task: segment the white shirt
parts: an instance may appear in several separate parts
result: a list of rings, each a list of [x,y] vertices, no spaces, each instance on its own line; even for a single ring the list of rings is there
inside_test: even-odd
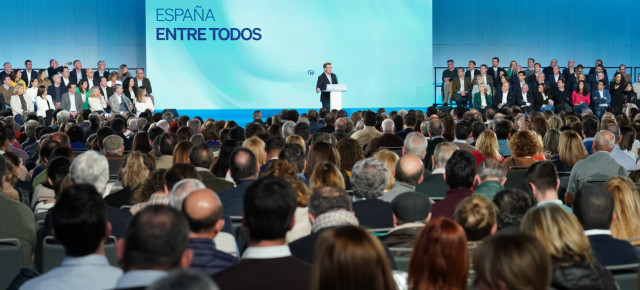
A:
[[[143,86],[142,82],[144,81],[142,80],[135,79],[137,80],[138,87]]]
[[[483,76],[484,84],[487,84],[487,76],[485,76],[487,75]]]
[[[324,73],[326,74],[324,75],[326,75],[328,79],[330,84],[332,84],[332,79],[331,74]]]
[[[463,92],[464,90],[464,77],[458,79],[460,79],[460,87],[461,85],[459,92]]]
[[[69,93],[70,105],[70,112],[74,112],[78,110],[76,110],[75,101],[75,93],[73,94]]]
[[[102,92],[104,97],[107,98],[109,97],[107,93],[107,87],[102,88],[101,86],[100,89]]]
[[[523,100],[526,104],[528,106],[530,106],[530,104],[527,100],[527,97],[528,93],[526,94],[522,94]]]
[[[80,70],[81,71],[76,71],[77,78],[77,82],[78,82],[83,79],[82,75],[82,71]]]
[[[115,85],[110,81],[108,81],[107,84],[108,87],[112,87]],[[118,81],[117,79],[116,84],[122,84],[122,83],[119,79]]]
[[[87,79],[88,85],[88,90],[92,88],[94,86],[93,79],[93,78],[91,79]]]
[[[584,232],[585,236],[598,235],[612,235],[611,230],[605,229],[593,229],[589,230],[585,230]]]
[[[152,101],[151,98],[145,96],[146,100],[145,102],[139,102],[138,103],[137,98],[134,102],[135,107],[137,112],[136,114],[136,118],[137,117],[143,112],[148,109],[153,112],[154,110],[154,106]]]
[[[555,82],[557,83],[558,80],[560,76],[558,73],[558,75],[554,75]]]
[[[62,83],[63,84],[66,86],[68,86],[70,82],[71,81],[67,78],[68,79],[62,78],[61,79],[63,80]]]
[[[36,97],[35,99],[37,107],[37,116],[46,117],[46,111],[50,109],[55,110],[55,104],[54,104],[50,95],[46,95],[46,100],[40,97]]]
[[[30,71],[26,71],[25,69],[25,73],[27,78],[27,85],[28,87],[31,83],[31,73]]]
[[[469,70],[470,74],[470,79],[473,80],[474,79],[474,75],[475,69],[473,70]]]
[[[502,92],[502,103],[505,104],[507,103],[508,92]]]
[[[286,257],[292,256],[289,247],[286,245],[279,245],[281,246],[259,247],[248,247],[243,254],[242,259],[270,259]]]

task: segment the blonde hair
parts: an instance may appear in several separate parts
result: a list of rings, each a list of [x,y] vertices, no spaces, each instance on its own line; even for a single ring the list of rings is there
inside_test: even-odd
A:
[[[609,179],[605,186],[612,196],[614,201],[614,213],[618,216],[612,223],[610,228],[612,232],[613,237],[620,239],[625,239],[640,238],[640,224],[637,222],[640,221],[640,197],[631,179],[625,176],[616,176]]]
[[[475,194],[466,198],[459,203],[455,210],[454,217],[455,221],[462,226],[469,241],[479,241],[491,235],[492,230],[497,221],[497,215],[498,209],[496,205],[486,197],[478,194]]]
[[[247,139],[243,142],[242,147],[249,149],[255,155],[257,163],[261,166],[266,163],[265,142],[263,141],[259,138],[255,136],[252,137]]]
[[[21,87],[23,91],[23,95],[25,92],[25,86],[22,84],[16,84],[14,88],[14,94],[18,94],[16,93],[18,92]]]
[[[309,186],[312,191],[320,187],[325,186],[337,186],[345,190],[345,184],[343,176],[341,172],[337,166],[331,162],[327,161],[324,161],[314,168],[309,178]]]
[[[122,186],[133,189],[140,185],[145,181],[149,174],[149,170],[145,164],[145,158],[144,153],[134,151],[129,154],[126,160],[126,163],[123,170],[122,181]]]
[[[558,149],[559,157],[561,161],[572,167],[579,161],[588,157],[588,154],[580,136],[574,131],[570,130],[564,130],[560,135]]]
[[[399,156],[395,153],[387,149],[383,149],[376,152],[372,157],[380,160],[384,164],[388,171],[388,181],[386,186],[384,190],[391,190],[395,182],[395,178],[393,172],[399,159]]]
[[[548,120],[548,129],[554,129],[561,130],[559,129],[563,126],[563,122],[561,118],[555,115],[553,116],[551,116]]]
[[[486,159],[487,158],[495,159],[496,160],[500,160],[499,146],[498,146],[496,134],[492,131],[488,130],[484,130],[480,135],[476,141],[476,148],[480,151],[482,156]]]
[[[303,149],[304,154],[306,155],[306,149],[307,147],[305,141],[301,136],[297,135],[290,135],[286,138],[285,143],[288,144],[296,144],[300,145]]]
[[[561,264],[564,257],[569,257],[574,261],[584,261],[592,265],[594,260],[590,247],[588,238],[584,234],[584,229],[574,214],[556,204],[546,204],[532,208],[528,211],[523,220],[521,227],[522,232],[536,236],[550,253],[552,260],[555,264]]]
[[[95,86],[90,89],[89,97],[99,98],[97,97],[100,96],[100,90],[98,86]]]

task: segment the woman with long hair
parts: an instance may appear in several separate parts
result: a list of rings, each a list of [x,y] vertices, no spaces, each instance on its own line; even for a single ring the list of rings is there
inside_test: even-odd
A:
[[[37,97],[35,98],[36,106],[37,106],[36,113],[38,117],[49,118],[55,108],[55,104],[54,104],[51,96],[47,94],[47,88],[42,85],[38,87]],[[46,112],[49,111],[49,114]]]
[[[260,166],[264,165],[266,161],[266,157],[265,142],[261,139],[255,136],[252,137],[247,139],[243,142],[242,147],[249,149],[255,156],[257,162],[259,166]]]
[[[553,103],[553,101],[548,94],[548,90],[546,85],[544,83],[540,83],[534,93],[535,105],[536,110],[543,112],[548,110],[553,111],[555,110]]]
[[[494,131],[484,130],[480,135],[476,141],[476,148],[479,149],[471,153],[476,159],[476,167],[478,167],[483,160],[488,158],[497,160],[501,162],[504,162],[504,157],[499,154],[499,148],[496,135]]]
[[[136,98],[134,101],[134,103],[136,110],[136,117],[139,117],[140,114],[148,110],[152,112],[154,111],[154,104],[153,100],[150,95],[149,97],[147,94],[147,89],[143,87],[138,87],[137,91]]]
[[[314,263],[312,270],[311,285],[311,290],[319,290],[332,289],[337,290],[346,289],[391,290],[398,289],[392,276],[390,263],[379,240],[362,228],[355,226],[342,226],[329,229],[322,233],[316,244]]]
[[[609,90],[611,97],[611,106],[615,111],[616,115],[622,113],[622,109],[625,104],[625,97],[624,92],[626,85],[626,81],[620,72],[616,72],[610,84]]]
[[[38,81],[39,79],[39,84],[42,85],[43,85],[47,88],[52,85],[51,81],[47,78],[47,72],[45,69],[41,69],[38,73],[37,76]]]
[[[118,72],[114,72],[116,71],[109,73],[107,85],[109,87],[113,87],[117,84],[121,84],[122,86],[122,82],[119,79]]]
[[[556,204],[550,203],[529,209],[521,225],[521,231],[537,237],[549,253],[552,261],[552,279],[551,286],[555,289],[616,289],[615,283],[610,273],[596,261],[591,251],[589,241],[585,234],[582,226],[574,214]]]
[[[338,164],[340,169],[345,171],[350,177],[351,171],[356,162],[364,159],[364,151],[357,141],[351,138],[342,138],[336,145],[337,150],[340,152],[340,164]]]
[[[155,170],[155,164],[149,156],[140,152],[132,152],[126,156],[121,171],[120,178],[123,188],[106,196],[104,199],[107,205],[117,208],[127,205],[132,205],[134,201],[134,192],[138,190],[145,181],[149,175],[149,173]]]
[[[469,267],[469,254],[466,235],[463,228],[454,221],[448,218],[440,217],[436,217],[427,223],[417,236],[408,268],[408,281],[409,289],[419,290],[434,289],[447,289],[458,290],[466,289]]]
[[[88,87],[88,83],[86,79],[81,79],[77,85],[76,89],[76,93],[77,93],[81,94],[83,103],[83,109],[85,110],[89,109],[89,105],[88,100],[90,93]]]
[[[191,149],[192,145],[190,141],[186,140],[184,141],[180,141],[175,147],[173,153],[173,164],[184,163],[189,164],[189,150]]]
[[[572,167],[579,161],[588,157],[588,154],[581,138],[577,133],[571,130],[565,130],[560,135],[558,150],[558,155],[551,158],[551,160],[554,164],[558,172],[564,172],[571,171]]]
[[[572,104],[575,112],[581,114],[583,110],[590,108],[590,95],[586,81],[579,81],[576,88],[572,93]]]
[[[617,218],[612,221],[610,229],[613,237],[619,239],[635,239],[640,238],[640,214],[640,197],[631,179],[623,176],[616,176],[609,179],[605,186],[606,190],[612,195],[614,202],[614,213],[616,214]],[[631,242],[634,246],[640,245],[640,241]]]
[[[378,159],[383,162],[388,171],[388,180],[386,188],[385,186],[385,191],[391,190],[395,182],[395,177],[393,173],[395,169],[397,163],[400,157],[395,153],[387,149],[379,150],[371,157]]]
[[[345,183],[342,174],[336,165],[328,161],[324,161],[314,168],[309,178],[309,186],[312,191],[323,186],[329,185],[330,186],[336,186],[345,189]]]

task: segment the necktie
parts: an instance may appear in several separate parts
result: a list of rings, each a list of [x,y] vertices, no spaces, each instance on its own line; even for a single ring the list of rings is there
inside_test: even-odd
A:
[[[19,97],[20,97],[21,106],[23,111],[26,111],[27,110],[27,106],[26,102],[24,98],[24,95],[20,95]]]

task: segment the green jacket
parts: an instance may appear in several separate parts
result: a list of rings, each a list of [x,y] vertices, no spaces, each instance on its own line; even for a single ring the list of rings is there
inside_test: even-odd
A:
[[[485,181],[476,187],[473,193],[482,195],[486,197],[490,200],[493,200],[496,194],[504,189],[503,185],[496,181]]]

